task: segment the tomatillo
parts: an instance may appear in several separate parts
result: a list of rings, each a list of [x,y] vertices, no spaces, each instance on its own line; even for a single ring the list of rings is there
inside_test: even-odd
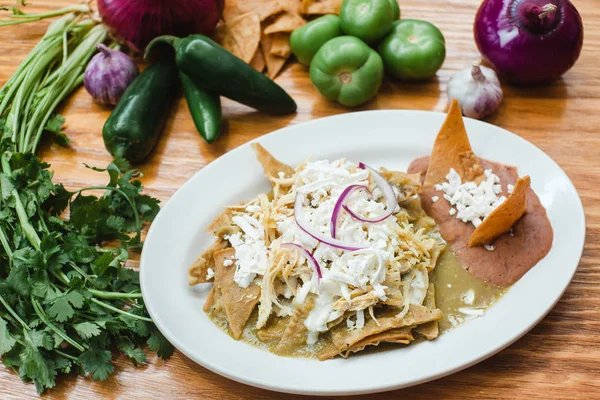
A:
[[[290,37],[290,45],[292,51],[300,63],[309,66],[314,56],[323,44],[333,38],[341,35],[340,20],[338,16],[334,15],[326,15],[316,19],[293,31]]]
[[[421,80],[433,77],[443,64],[446,52],[444,36],[438,28],[426,21],[406,19],[394,22],[391,32],[379,45],[379,53],[382,58],[387,72],[400,80]]]
[[[400,8],[397,0],[389,0],[390,3],[392,7],[393,13],[393,20],[397,20],[400,18],[401,14]]]
[[[342,30],[345,34],[354,36],[370,44],[375,43],[384,37],[391,29],[394,18],[394,11],[390,0],[344,0],[340,9],[340,22]]]
[[[379,54],[358,38],[351,36],[340,36],[329,41],[322,46],[313,59],[310,68],[310,77],[313,84],[322,96],[330,100],[335,100],[342,105],[351,107],[359,105],[368,101],[376,95],[381,85],[384,70],[382,60]]]

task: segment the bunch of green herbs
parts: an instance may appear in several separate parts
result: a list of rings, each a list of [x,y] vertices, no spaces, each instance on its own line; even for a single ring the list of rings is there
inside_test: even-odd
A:
[[[57,106],[82,82],[85,66],[95,51],[95,45],[106,40],[106,30],[80,14],[73,12],[54,22],[46,34],[0,91],[0,165],[0,355],[4,364],[14,370],[25,381],[34,383],[39,393],[54,386],[58,375],[74,373],[104,380],[114,371],[113,354],[118,350],[136,364],[146,363],[145,346],[165,359],[172,354],[172,347],[159,332],[149,317],[141,296],[138,272],[125,266],[130,249],[141,247],[141,230],[144,223],[151,222],[159,210],[158,200],[142,194],[142,183],[136,178],[141,174],[122,160],[116,160],[105,169],[93,169],[108,174],[107,186],[87,188],[71,192],[53,181],[53,174],[35,154],[43,132],[50,132],[62,144],[68,143],[61,129],[64,119],[55,112]]]

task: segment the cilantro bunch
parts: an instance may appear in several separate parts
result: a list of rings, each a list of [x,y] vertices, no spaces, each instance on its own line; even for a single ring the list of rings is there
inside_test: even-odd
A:
[[[24,381],[33,382],[39,393],[54,386],[58,374],[78,373],[103,381],[113,372],[113,352],[120,351],[136,365],[146,362],[145,346],[165,359],[172,354],[172,348],[149,318],[141,296],[138,272],[124,267],[129,249],[141,246],[140,233],[143,223],[152,221],[159,210],[158,200],[141,194],[142,184],[134,177],[139,173],[124,162],[113,162],[104,170],[95,169],[108,174],[109,182],[105,187],[95,187],[69,192],[60,184],[54,184],[48,166],[33,154],[16,152],[13,142],[6,140],[0,142],[1,165],[0,182],[0,355],[4,364],[15,370]],[[103,248],[109,242],[117,246]],[[64,218],[68,206],[69,219]],[[104,193],[98,196],[89,193]]]

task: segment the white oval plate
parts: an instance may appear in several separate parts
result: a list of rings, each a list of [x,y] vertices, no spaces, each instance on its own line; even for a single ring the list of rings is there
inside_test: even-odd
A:
[[[466,119],[465,123],[474,151],[478,156],[518,167],[520,175],[530,175],[533,187],[546,208],[554,230],[554,242],[550,253],[509,290],[503,298],[488,310],[485,316],[468,322],[432,341],[396,349],[324,361],[280,357],[232,338],[211,323],[202,309],[208,288],[189,288],[187,282],[187,270],[194,260],[213,241],[204,229],[224,207],[268,191],[270,187],[250,147],[246,144],[224,155],[201,170],[182,186],[161,211],[149,230],[141,258],[141,281],[143,296],[151,316],[160,330],[174,346],[197,363],[219,374],[243,383],[276,391],[314,395],[362,394],[401,388],[436,379],[468,367],[496,353],[520,338],[544,317],[560,298],[576,270],[583,248],[585,233],[585,219],[582,204],[571,181],[556,163],[538,148],[518,136],[484,122]],[[312,155],[316,159],[334,159],[344,157],[356,162],[363,161],[372,167],[405,170],[413,158],[429,154],[445,115],[440,113],[396,110],[358,112],[320,119],[288,127],[262,137],[257,140],[282,161],[294,166]]]

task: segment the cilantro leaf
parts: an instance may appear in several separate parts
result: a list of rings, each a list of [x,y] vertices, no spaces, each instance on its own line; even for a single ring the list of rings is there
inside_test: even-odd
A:
[[[119,343],[117,347],[123,353],[129,358],[131,359],[134,365],[146,363],[146,355],[142,348],[137,347],[137,349],[129,339],[123,338]]]
[[[78,358],[78,360],[87,374],[91,374],[93,379],[100,380],[105,380],[115,370],[111,362],[112,356],[111,352],[108,350],[99,350],[94,348],[90,348],[81,354]]]
[[[92,337],[98,336],[101,332],[98,325],[94,323],[88,322],[85,322],[73,325],[73,327],[82,339],[88,339]]]
[[[32,379],[39,394],[47,388],[55,387],[55,379],[56,373],[53,364],[50,360],[46,360],[38,349],[26,339],[26,344],[23,351],[20,353],[20,357],[21,366],[19,372],[20,376],[24,379]]]
[[[61,296],[54,300],[53,304],[48,310],[48,314],[58,322],[64,322],[72,318],[75,313],[74,308],[70,305],[66,296]]]
[[[152,332],[150,337],[147,341],[150,350],[156,352],[158,356],[165,360],[171,357],[174,351],[173,347],[166,339],[158,330],[154,329]]]
[[[12,336],[8,330],[6,321],[0,317],[0,356],[1,356],[7,353],[15,346],[16,340]]]

